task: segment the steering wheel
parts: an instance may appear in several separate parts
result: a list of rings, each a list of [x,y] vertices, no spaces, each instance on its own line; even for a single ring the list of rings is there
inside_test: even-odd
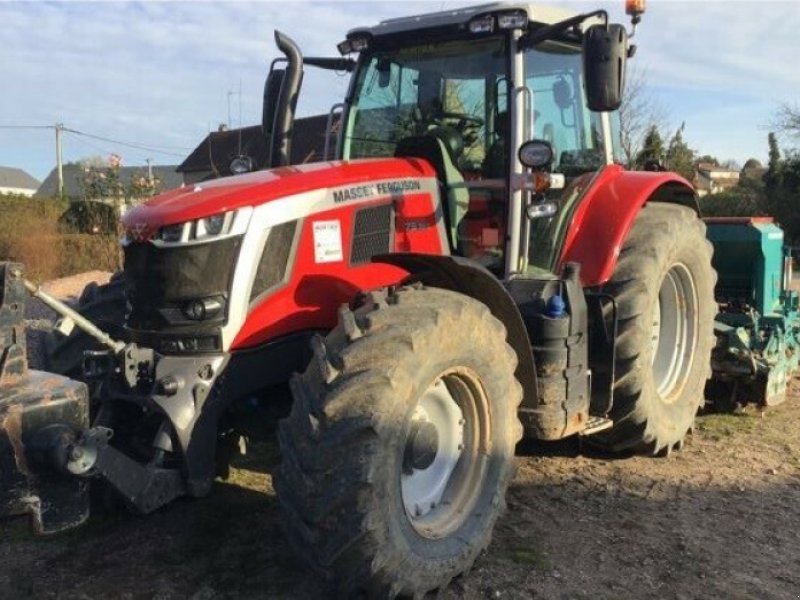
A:
[[[482,118],[466,113],[443,111],[438,114],[437,118],[441,120],[448,119],[456,120],[475,127],[482,127],[485,121]]]
[[[442,111],[436,115],[436,120],[440,126],[446,126],[443,121],[458,121],[457,128],[461,131],[464,143],[466,147],[471,147],[479,140],[479,130],[484,124],[484,119],[465,113]]]

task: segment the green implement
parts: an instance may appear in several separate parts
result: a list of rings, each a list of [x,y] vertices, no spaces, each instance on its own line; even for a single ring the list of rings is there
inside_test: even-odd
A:
[[[792,277],[791,257],[783,242],[783,231],[768,217],[706,219],[708,238],[714,246],[713,264],[719,276],[715,291],[719,311],[715,323],[716,346],[712,353],[713,380],[709,385],[710,396],[718,398],[722,395],[732,404],[753,402],[761,406],[777,405],[785,400],[788,380],[798,366],[798,293],[790,288]]]

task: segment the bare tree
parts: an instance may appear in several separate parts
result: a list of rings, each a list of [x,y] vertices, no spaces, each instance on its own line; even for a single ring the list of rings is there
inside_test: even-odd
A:
[[[646,70],[637,66],[632,66],[629,70],[627,75],[625,92],[619,112],[620,121],[621,145],[627,164],[631,164],[642,149],[646,135],[653,126],[663,135],[668,126],[669,112],[652,94],[647,85]]]
[[[787,134],[796,138],[800,138],[800,105],[796,104],[784,103],[777,110],[770,124],[775,129],[783,133]]]

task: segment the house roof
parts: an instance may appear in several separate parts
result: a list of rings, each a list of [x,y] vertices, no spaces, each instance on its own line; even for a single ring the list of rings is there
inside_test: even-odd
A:
[[[5,188],[17,188],[35,190],[39,187],[40,182],[23,170],[18,168],[0,166],[0,187]]]
[[[83,168],[80,164],[71,163],[63,165],[62,169],[64,184],[64,194],[69,197],[75,198],[83,196],[83,190],[80,182],[83,175]],[[176,165],[152,166],[153,176],[161,181],[161,191],[179,187],[183,184],[182,175],[176,171]],[[52,197],[58,194],[57,171],[55,167],[39,187],[35,195],[41,197]],[[138,167],[120,167],[120,179],[124,182],[129,182],[133,176],[140,176],[147,173],[147,167],[136,166]]]
[[[261,125],[238,129],[210,132],[176,170],[181,173],[203,172],[210,171],[213,177],[221,177],[231,175],[230,166],[232,160],[241,154],[248,156],[254,160],[255,169],[265,168],[267,157],[267,145],[262,132]],[[299,118],[294,121],[292,133],[291,164],[297,164],[322,161],[325,142],[325,133],[328,115],[317,115],[311,117]]]
[[[739,171],[716,165],[712,163],[699,163],[696,168],[699,173],[710,175],[708,176],[738,177],[740,172]]]

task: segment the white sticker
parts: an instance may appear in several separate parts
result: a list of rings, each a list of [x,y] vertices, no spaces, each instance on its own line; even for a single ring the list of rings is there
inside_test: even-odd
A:
[[[343,255],[341,235],[341,227],[339,219],[330,221],[318,221],[313,223],[313,235],[315,251],[315,262],[320,263],[337,262],[343,260]]]

